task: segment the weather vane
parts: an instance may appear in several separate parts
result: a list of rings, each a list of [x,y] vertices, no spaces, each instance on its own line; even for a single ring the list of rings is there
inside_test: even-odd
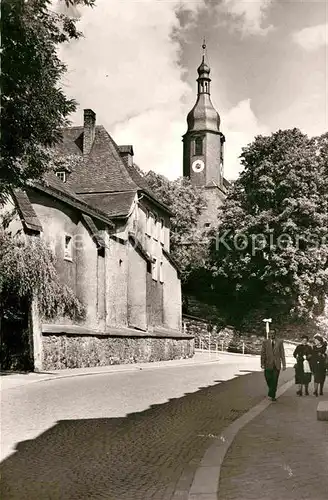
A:
[[[206,46],[206,40],[204,36],[203,41],[202,48],[205,54]]]

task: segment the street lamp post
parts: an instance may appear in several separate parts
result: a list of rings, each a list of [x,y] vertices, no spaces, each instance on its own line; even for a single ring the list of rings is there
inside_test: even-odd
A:
[[[268,319],[263,319],[263,322],[267,323],[266,324],[266,337],[268,340],[269,336],[269,326],[272,321],[272,319],[270,318],[266,318]]]

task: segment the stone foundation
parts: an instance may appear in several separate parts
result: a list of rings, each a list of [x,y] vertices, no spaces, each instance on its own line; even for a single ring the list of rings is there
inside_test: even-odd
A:
[[[187,315],[183,315],[183,323],[186,334],[191,335],[195,337],[195,347],[207,350],[209,349],[209,340],[211,345],[211,349],[215,351],[216,347],[220,350],[227,350],[230,343],[234,336],[234,330],[230,327],[226,327],[219,330],[216,325],[213,326],[208,320]]]
[[[194,355],[194,338],[163,338],[154,336],[144,337],[128,337],[73,335],[57,334],[59,335],[43,335],[42,339],[43,349],[42,370],[55,370],[60,369],[105,366],[117,364],[121,364],[162,361],[167,360],[190,358]]]

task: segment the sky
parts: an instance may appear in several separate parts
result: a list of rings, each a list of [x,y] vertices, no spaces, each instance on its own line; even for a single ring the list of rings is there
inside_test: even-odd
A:
[[[81,125],[83,120],[83,108],[91,108],[96,112],[97,124],[102,124],[118,144],[133,144],[135,162],[145,171],[152,170],[173,180],[182,175],[182,136],[187,130],[186,117],[196,100],[196,77],[202,54],[202,39],[206,38],[208,61],[211,68],[211,99],[221,118],[221,130],[226,137],[225,154],[225,177],[230,180],[237,178],[241,170],[239,159],[241,149],[252,141],[256,135],[268,135],[278,130],[297,127],[310,136],[319,135],[328,130],[328,0],[191,0],[97,0],[94,8],[80,7],[69,10],[72,16],[79,18],[78,27],[85,37],[61,47],[60,54],[68,69],[63,81],[64,91],[79,102],[77,112],[71,116],[73,125]]]

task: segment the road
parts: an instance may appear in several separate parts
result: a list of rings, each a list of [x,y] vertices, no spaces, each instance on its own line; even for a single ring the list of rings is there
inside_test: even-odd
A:
[[[48,500],[106,499],[111,500],[186,499],[196,469],[213,436],[218,436],[228,424],[260,401],[266,393],[263,376],[259,371],[259,359],[254,357],[222,356],[218,362],[208,364],[144,369],[136,372],[123,372],[44,381],[3,391],[1,395],[1,430],[2,482],[1,499]],[[281,383],[291,377],[285,371],[281,378]]]

